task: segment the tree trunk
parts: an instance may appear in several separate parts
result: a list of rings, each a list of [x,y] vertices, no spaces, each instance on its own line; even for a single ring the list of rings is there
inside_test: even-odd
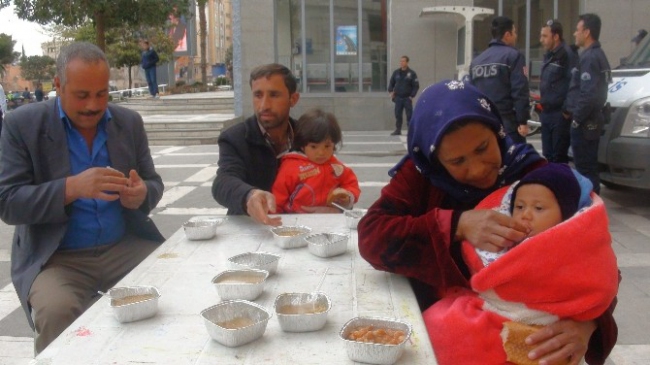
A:
[[[132,66],[129,65],[128,68],[128,89],[131,89],[132,87]]]
[[[99,11],[95,11],[94,17],[96,32],[96,44],[101,50],[105,52],[105,46],[106,48],[105,39],[105,16],[103,12]]]
[[[206,0],[198,0],[199,10],[200,42],[201,55],[200,53],[201,60],[200,62],[201,74],[201,80],[204,87],[207,86],[207,56],[206,41],[207,33],[206,10]]]

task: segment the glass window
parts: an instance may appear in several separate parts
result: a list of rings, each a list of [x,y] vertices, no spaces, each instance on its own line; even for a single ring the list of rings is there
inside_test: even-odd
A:
[[[386,0],[276,0],[276,17],[275,21],[277,56],[277,61],[290,67],[300,82],[300,91],[304,93],[385,91],[387,83],[387,48],[386,44],[387,34]]]
[[[341,92],[358,91],[358,70],[360,49],[359,48],[358,9],[357,0],[333,0],[334,8],[334,40],[335,44],[334,61],[334,72],[335,92]],[[354,81],[352,72],[353,68],[355,70]]]
[[[362,38],[361,42],[362,48],[361,77],[360,83],[362,87],[362,91],[371,92],[384,92],[387,88],[387,77],[389,71],[387,69],[387,0],[362,0]],[[358,68],[356,72],[358,75]]]

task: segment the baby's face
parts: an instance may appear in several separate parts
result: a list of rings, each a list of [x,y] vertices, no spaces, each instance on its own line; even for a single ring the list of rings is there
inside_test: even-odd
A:
[[[513,197],[514,201],[513,210],[512,214],[514,219],[527,227],[531,230],[528,236],[533,236],[545,230],[562,222],[562,216],[560,207],[552,191],[543,185],[537,184],[526,184],[517,189],[516,197]]]
[[[302,150],[310,161],[318,164],[322,164],[328,161],[334,153],[335,144],[329,139],[327,139],[324,141],[316,143],[312,142],[308,143]]]

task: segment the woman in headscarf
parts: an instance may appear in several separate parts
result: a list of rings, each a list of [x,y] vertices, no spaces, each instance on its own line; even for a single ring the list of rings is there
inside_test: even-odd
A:
[[[469,288],[469,272],[462,258],[460,244],[464,239],[480,249],[496,252],[513,245],[526,237],[527,229],[510,217],[492,210],[471,210],[485,197],[499,188],[513,183],[547,162],[529,144],[514,145],[505,133],[496,106],[483,94],[471,85],[456,81],[443,81],[424,90],[415,107],[407,136],[408,154],[389,173],[392,179],[358,225],[359,249],[362,256],[375,268],[409,277],[422,311],[437,300],[453,293],[458,287]],[[532,360],[542,360],[544,364],[561,363],[568,358],[579,359],[586,355],[588,364],[603,364],[616,341],[617,329],[612,313],[616,303],[615,298],[608,310],[596,320],[580,322],[571,320],[562,320],[541,329],[529,337],[527,342],[534,347],[529,356]]]

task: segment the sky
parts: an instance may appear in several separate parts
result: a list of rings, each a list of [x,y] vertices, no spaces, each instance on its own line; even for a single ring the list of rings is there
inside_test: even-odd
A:
[[[48,41],[49,37],[45,35],[42,26],[36,23],[20,20],[14,12],[14,6],[11,5],[0,10],[0,33],[4,33],[12,36],[12,39],[17,42],[14,46],[14,52],[21,52],[24,45],[26,56],[42,55],[41,43]]]

